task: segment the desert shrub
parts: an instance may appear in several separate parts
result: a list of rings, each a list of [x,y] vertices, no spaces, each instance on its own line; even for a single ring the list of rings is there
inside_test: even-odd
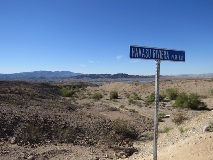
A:
[[[189,108],[193,109],[194,110],[203,110],[207,109],[207,105],[203,102],[199,100],[199,96],[197,94],[193,93],[192,92],[189,96]]]
[[[49,106],[53,108],[57,108],[61,107],[61,105],[57,103],[54,103]]]
[[[159,113],[158,116],[158,122],[165,122],[164,118],[167,118],[165,116],[167,115],[164,113]]]
[[[145,100],[146,105],[148,105],[152,104],[155,100],[155,93],[151,93],[153,94],[149,94],[151,95],[147,97],[146,102]],[[159,101],[163,101],[165,97],[164,95],[160,94],[159,95]]]
[[[131,98],[128,99],[129,104],[134,104],[136,102]]]
[[[134,100],[140,100],[141,99],[138,95],[137,93],[133,92],[132,96],[130,97]]]
[[[201,101],[200,100],[198,95],[194,93],[189,94],[189,95],[184,92],[183,92],[179,94],[176,99],[174,105],[175,107],[188,108],[195,110],[203,110],[207,109],[207,107],[205,103]]]
[[[129,112],[136,113],[137,113],[139,112],[134,109],[129,109]]]
[[[188,130],[189,129],[185,129],[182,127],[180,127],[179,130],[181,134],[182,134]]]
[[[58,140],[60,143],[64,143],[73,142],[76,137],[75,136],[77,133],[75,128],[74,127],[66,126],[65,128],[61,129],[59,127],[60,131],[58,134],[59,135],[56,135]]]
[[[95,93],[92,95],[92,99],[97,100],[101,100],[99,99],[103,98],[102,94],[100,93]]]
[[[126,92],[124,92],[125,97],[128,98],[130,97],[130,94]]]
[[[179,113],[175,114],[172,120],[172,122],[173,122],[177,125],[179,125],[183,123],[185,119],[186,120],[187,119],[182,113]]]
[[[44,137],[40,136],[44,134],[44,130],[43,126],[36,122],[33,122],[35,123],[26,126],[26,128],[25,137],[24,137],[30,144],[34,144],[39,143],[44,139],[42,138]]]
[[[148,106],[149,105],[152,104],[155,100],[155,93],[153,93],[149,96],[148,96],[145,102]]]
[[[165,126],[162,130],[161,133],[167,133],[171,130],[173,129],[170,127]]]
[[[113,107],[108,107],[107,110],[110,111],[119,111],[119,108]]]
[[[125,107],[126,106],[123,105],[119,106],[119,108],[124,109]]]
[[[75,128],[70,126],[66,123],[62,125],[63,124],[59,124],[47,118],[42,118],[37,115],[34,115],[29,118],[31,119],[26,122],[27,123],[21,124],[15,132],[16,136],[16,140],[18,145],[37,145],[46,143],[46,140],[49,140],[57,142],[73,142],[73,141],[75,138],[76,133],[77,133]]]
[[[159,115],[158,116],[162,118],[164,118],[166,114],[164,113],[159,113]]]
[[[62,87],[60,90],[61,95],[64,97],[71,97],[75,92],[73,88],[66,87]]]
[[[206,131],[211,132],[213,132],[213,121],[211,122],[209,122],[208,127],[207,125]]]
[[[166,96],[171,100],[175,100],[177,98],[178,94],[178,90],[173,88],[169,88],[167,89],[166,90]]]
[[[141,139],[144,140],[153,140],[154,136],[154,133],[149,131],[144,132],[141,136]]]
[[[213,88],[211,91],[211,95],[213,95]]]
[[[165,119],[164,121],[162,117],[158,117],[158,122],[165,122]]]
[[[138,132],[132,124],[131,124],[126,120],[124,120],[119,118],[115,120],[113,125],[113,129],[115,132],[115,133],[120,135],[125,138],[137,139],[138,135]]]
[[[39,115],[33,115],[29,121],[27,121],[29,122],[21,125],[23,126],[20,127],[15,131],[17,135],[16,140],[19,145],[36,144],[42,143],[47,137],[49,137],[46,131],[50,129],[50,124],[48,120],[44,119],[41,119],[37,116]]]
[[[111,91],[110,94],[110,100],[114,99],[118,99],[118,92],[116,91]]]
[[[183,92],[179,94],[176,99],[174,105],[176,107],[187,108],[188,106],[188,95],[184,92]]]

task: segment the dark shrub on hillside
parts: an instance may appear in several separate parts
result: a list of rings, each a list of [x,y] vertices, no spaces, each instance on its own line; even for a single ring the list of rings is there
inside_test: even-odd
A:
[[[135,102],[133,98],[128,98],[129,105],[130,104],[134,104]]]
[[[175,100],[177,98],[178,94],[178,90],[173,88],[169,88],[167,89],[166,90],[166,96],[171,100]]]
[[[189,95],[189,108],[196,110],[203,110],[207,109],[207,105],[203,102],[199,100],[199,96],[196,94],[193,93]]]
[[[96,93],[92,95],[92,99],[97,100],[101,100],[99,99],[103,98],[102,94],[100,93]]]
[[[194,93],[189,94],[189,95],[184,92],[183,92],[179,94],[176,99],[174,105],[176,107],[185,108],[189,108],[195,110],[205,110],[207,109],[207,105],[203,102],[200,100],[198,95]]]
[[[172,120],[172,122],[173,122],[177,125],[179,125],[183,123],[184,121],[185,119],[186,121],[186,117],[181,113],[176,113],[178,114],[175,114]]]
[[[110,94],[110,100],[114,99],[118,99],[118,92],[116,91],[111,91]]]
[[[68,87],[64,87],[60,89],[60,92],[63,97],[70,97],[75,93],[74,89]]]
[[[139,95],[136,93],[134,91],[130,98],[132,98],[134,100],[140,100],[141,99]]]
[[[115,132],[116,133],[120,135],[125,138],[137,139],[138,135],[138,133],[133,125],[131,125],[127,120],[119,119],[119,118],[115,120],[113,125],[113,129]]]
[[[155,93],[153,93],[149,96],[148,96],[145,102],[148,106],[149,105],[152,104],[155,100]],[[163,101],[165,97],[164,95],[159,94],[159,101]]]
[[[188,108],[189,105],[188,96],[185,92],[183,92],[179,94],[176,99],[174,105],[175,107]]]

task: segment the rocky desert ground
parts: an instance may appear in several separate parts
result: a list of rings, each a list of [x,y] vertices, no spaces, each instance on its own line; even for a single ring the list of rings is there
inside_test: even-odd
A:
[[[55,160],[106,160],[110,159],[143,160],[147,160],[152,159],[153,127],[154,107],[154,103],[147,103],[147,100],[154,91],[154,82],[109,82],[99,85],[84,82],[42,83],[15,81],[0,81],[0,159],[15,160],[29,159],[44,160],[48,159]],[[158,157],[159,160],[213,160],[213,118],[213,82],[212,78],[181,79],[162,79],[160,83],[160,94],[165,95],[163,100],[159,103],[159,116]],[[167,89],[176,89],[179,93],[184,92],[188,94],[193,93],[199,96],[200,101],[205,103],[207,108],[204,110],[194,110],[180,107],[174,107],[175,101],[169,99],[166,95]],[[110,92],[115,91],[119,96],[114,99],[110,98]],[[181,114],[182,118],[181,123],[177,123],[174,119]]]

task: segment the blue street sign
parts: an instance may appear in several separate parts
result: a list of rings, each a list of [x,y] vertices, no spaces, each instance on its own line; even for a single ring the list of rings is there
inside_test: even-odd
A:
[[[130,46],[130,58],[147,59],[161,60],[176,61],[180,61],[185,62],[185,51],[181,50],[177,50],[165,49],[149,47],[139,46]]]

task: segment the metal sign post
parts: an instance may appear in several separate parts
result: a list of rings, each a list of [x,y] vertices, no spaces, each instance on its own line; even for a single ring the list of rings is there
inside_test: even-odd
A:
[[[162,60],[172,61],[181,62],[185,62],[185,51],[179,50],[163,49],[159,48],[147,47],[142,46],[138,46],[132,45],[134,46],[130,46],[130,58],[143,59],[150,59],[155,60],[156,64],[155,86],[155,98],[154,117],[154,133],[153,152],[153,160],[157,160],[157,148],[158,130],[158,114],[159,96],[159,86],[160,68],[160,64]]]
[[[153,150],[153,160],[157,160],[157,146],[158,130],[158,113],[159,97],[159,85],[160,69],[160,60],[156,60],[155,62],[156,64],[156,68],[155,83],[155,101],[154,116],[154,135]]]

